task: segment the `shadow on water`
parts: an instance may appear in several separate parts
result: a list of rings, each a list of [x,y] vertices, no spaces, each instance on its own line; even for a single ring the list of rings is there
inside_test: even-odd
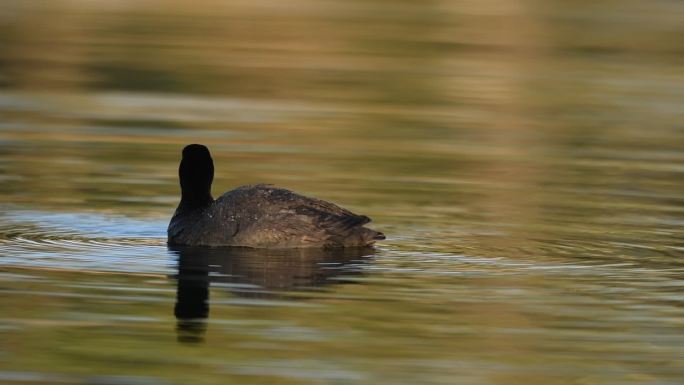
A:
[[[202,342],[206,328],[206,320],[209,316],[209,285],[224,287],[236,296],[251,298],[284,298],[288,292],[300,290],[309,290],[316,287],[345,282],[339,277],[360,274],[359,264],[366,262],[365,257],[372,255],[375,251],[373,247],[336,249],[291,249],[277,250],[238,248],[225,248],[169,246],[169,250],[178,257],[177,292],[174,314],[177,319],[178,341],[183,342]]]

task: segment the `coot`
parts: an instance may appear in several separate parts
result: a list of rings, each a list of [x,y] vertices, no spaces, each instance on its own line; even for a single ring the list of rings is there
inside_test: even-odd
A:
[[[183,149],[179,172],[182,197],[168,227],[168,243],[174,245],[203,246],[227,246],[261,248],[355,247],[372,245],[376,240],[386,239],[383,234],[363,226],[371,221],[367,216],[355,214],[332,203],[298,194],[286,189],[264,184],[242,186],[226,193],[214,200],[211,194],[211,186],[214,174],[214,166],[209,150],[204,145],[190,144]]]

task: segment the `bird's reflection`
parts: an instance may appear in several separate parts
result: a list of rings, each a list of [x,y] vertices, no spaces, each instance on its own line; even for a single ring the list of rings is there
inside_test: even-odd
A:
[[[177,322],[178,339],[182,342],[200,342],[203,338],[209,313],[209,284],[219,284],[226,287],[234,294],[242,297],[259,298],[279,297],[295,290],[304,290],[329,284],[342,282],[339,276],[359,274],[360,269],[355,268],[375,252],[372,247],[335,249],[303,249],[273,250],[238,248],[220,248],[177,246],[169,246],[169,250],[178,256],[177,297],[174,312]]]

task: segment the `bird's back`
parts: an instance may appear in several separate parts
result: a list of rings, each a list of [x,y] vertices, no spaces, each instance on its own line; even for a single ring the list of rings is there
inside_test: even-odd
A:
[[[177,211],[169,227],[169,242],[190,245],[229,246],[240,246],[264,248],[318,247],[344,247],[369,245],[380,239],[384,239],[383,234],[362,226],[371,220],[365,216],[355,214],[332,203],[298,194],[289,190],[268,185],[252,185],[240,187],[226,193],[217,199],[208,208],[185,213]]]

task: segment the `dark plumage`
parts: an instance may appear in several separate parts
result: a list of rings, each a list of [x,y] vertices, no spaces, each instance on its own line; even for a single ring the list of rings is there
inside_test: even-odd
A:
[[[381,233],[362,226],[371,220],[366,216],[355,214],[332,203],[298,194],[288,190],[264,184],[243,186],[228,192],[214,201],[210,192],[213,179],[213,162],[207,148],[203,145],[193,144],[185,147],[179,170],[182,197],[168,228],[168,243],[175,245],[208,246],[233,246],[261,248],[342,247],[366,246],[385,238]]]

